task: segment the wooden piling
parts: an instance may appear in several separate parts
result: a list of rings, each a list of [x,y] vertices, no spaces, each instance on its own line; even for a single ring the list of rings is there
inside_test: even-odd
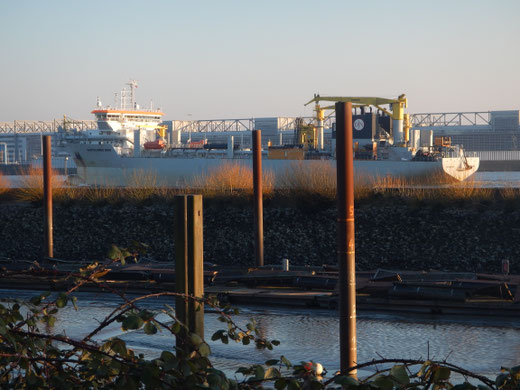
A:
[[[355,377],[358,373],[354,370],[347,371],[357,364],[356,315],[355,256],[354,187],[352,116],[352,103],[337,102],[335,106],[336,113],[337,165],[338,217],[337,221],[338,243],[339,281],[340,346],[340,368],[342,373]]]
[[[44,211],[44,257],[53,258],[53,227],[52,192],[52,171],[51,148],[51,137],[47,135],[42,137],[43,149],[43,189]]]
[[[261,130],[252,130],[253,144],[253,175],[254,209],[255,241],[255,252],[256,266],[264,266],[264,248],[263,225],[263,198],[262,175],[262,158],[261,135]]]
[[[176,292],[181,294],[188,295],[198,298],[202,298],[204,294],[203,263],[203,222],[202,195],[183,195],[175,197],[175,242],[176,266],[175,270],[176,276]],[[176,315],[179,321],[185,324],[190,333],[195,333],[204,339],[204,303],[182,297],[176,297]],[[183,328],[177,337],[177,347],[187,352],[190,348],[187,338],[187,332]]]

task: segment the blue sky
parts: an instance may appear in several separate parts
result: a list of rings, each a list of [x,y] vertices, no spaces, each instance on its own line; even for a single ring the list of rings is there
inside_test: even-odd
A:
[[[1,0],[0,5],[0,81],[0,121],[24,120],[52,120],[65,114],[77,119],[90,119],[97,95],[107,105],[130,78],[138,79],[137,102],[147,106],[151,99],[162,108],[167,119],[197,119],[312,115],[312,108],[302,106],[317,92],[323,95],[395,97],[404,92],[409,98],[409,113],[520,109],[520,0],[354,1],[147,1],[117,0],[17,1]]]

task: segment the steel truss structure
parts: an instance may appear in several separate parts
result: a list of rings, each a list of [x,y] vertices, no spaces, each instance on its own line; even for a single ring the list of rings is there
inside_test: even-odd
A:
[[[413,128],[432,128],[464,126],[491,126],[491,112],[453,112],[451,113],[424,113],[410,114],[410,123]],[[255,118],[244,118],[238,119],[198,120],[187,121],[179,120],[172,120],[172,130],[179,130],[183,132],[229,132],[250,131],[255,130]],[[52,133],[57,132],[59,127],[63,127],[63,120],[43,121],[30,121],[22,120],[10,122],[0,122],[0,134],[29,133]],[[69,128],[74,128],[80,130],[97,129],[97,122],[93,120],[77,120],[67,119],[65,125]],[[278,117],[278,130],[294,130],[296,117]],[[324,119],[324,128],[332,128],[332,124],[335,120],[335,115],[330,115]],[[306,123],[316,122],[314,117],[302,117]]]
[[[255,130],[255,118],[245,118],[241,119],[232,119],[210,120],[199,120],[187,121],[175,120],[171,121],[172,125],[172,130],[184,132],[217,132],[250,131]],[[296,117],[278,117],[278,130],[294,130]],[[328,128],[332,127],[332,122],[334,122],[334,117],[327,117],[324,122],[324,126]],[[313,117],[304,117],[304,122],[309,123],[316,119]]]
[[[454,112],[450,113],[419,113],[410,115],[410,120],[412,127],[436,127],[459,126],[474,126],[491,125],[491,112]]]
[[[52,133],[57,132],[59,127],[63,127],[64,123],[63,120],[43,121],[15,121],[11,122],[0,122],[0,134],[31,133]],[[75,120],[67,119],[65,123],[66,127],[81,130],[97,129],[97,122],[93,120]]]

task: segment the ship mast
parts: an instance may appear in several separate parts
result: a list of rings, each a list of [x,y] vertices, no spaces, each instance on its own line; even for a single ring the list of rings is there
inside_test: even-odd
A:
[[[134,89],[138,87],[137,81],[132,79],[126,84],[130,86],[131,102],[130,110],[131,108],[131,110],[135,109],[135,94]]]

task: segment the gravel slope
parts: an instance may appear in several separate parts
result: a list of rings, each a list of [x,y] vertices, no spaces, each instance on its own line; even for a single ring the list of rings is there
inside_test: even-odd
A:
[[[356,210],[356,258],[358,270],[381,268],[424,270],[431,269],[488,272],[499,272],[502,259],[510,259],[512,273],[520,273],[520,211],[503,209],[492,205],[485,207],[468,206],[410,205],[403,202],[386,202],[361,205]],[[146,205],[58,204],[54,208],[55,257],[64,259],[101,260],[113,243],[124,248],[134,240],[147,243],[150,247],[148,255],[156,260],[172,261],[174,252],[173,233],[174,208],[172,204],[158,201]],[[264,206],[265,264],[280,264],[282,258],[289,258],[291,264],[336,264],[336,210],[334,205],[323,205],[318,209],[308,206],[290,206],[267,202]],[[205,261],[225,265],[254,265],[253,209],[246,204],[238,205],[207,201],[204,210],[204,235]],[[37,259],[43,251],[43,209],[37,205],[17,203],[0,203],[0,256],[24,259]]]

